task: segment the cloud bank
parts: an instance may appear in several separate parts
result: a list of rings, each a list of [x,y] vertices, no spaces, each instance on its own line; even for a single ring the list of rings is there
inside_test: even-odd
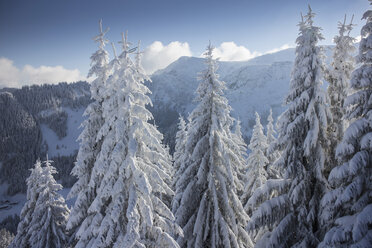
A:
[[[15,66],[12,60],[4,57],[0,57],[0,88],[7,87],[21,87],[25,85],[38,84],[42,84],[47,83],[52,84],[62,82],[73,82],[81,80],[87,80],[80,72],[78,69],[71,70],[67,69],[62,66],[46,66],[34,67],[30,65],[25,65],[22,69]],[[152,44],[145,48],[142,58],[142,64],[147,73],[151,74],[157,70],[165,68],[171,63],[183,56],[192,56],[189,44],[186,42],[173,41],[166,45],[159,41],[152,42]],[[222,61],[245,61],[264,54],[273,53],[293,47],[287,44],[277,48],[262,53],[255,51],[251,51],[244,46],[240,46],[232,42],[222,42],[214,51],[214,57],[218,58]]]
[[[186,42],[182,43],[178,41],[171,42],[167,45],[163,45],[161,41],[155,41],[149,46],[145,50],[142,59],[142,64],[146,72],[150,74],[160,69],[164,68],[182,56],[191,56],[192,54],[188,43]]]
[[[260,55],[261,55],[261,53],[254,51],[252,52],[247,48],[243,46],[239,46],[237,45],[233,42],[224,42],[219,45],[221,46],[216,47],[214,51],[214,58],[218,58],[222,61],[242,61],[251,59]]]
[[[249,49],[244,46],[238,46],[236,43],[232,42],[224,42],[214,49],[214,58],[218,58],[222,61],[245,61],[262,55],[267,54],[273,53],[293,47],[288,44],[286,44],[278,48],[275,48],[265,52],[250,51]],[[201,57],[205,57],[202,54]]]
[[[25,65],[22,69],[18,68],[14,65],[13,61],[9,59],[4,57],[0,57],[0,88],[7,87],[15,87],[19,88],[25,85],[38,84],[42,84],[46,83],[53,84],[61,82],[73,82],[81,80],[86,80],[86,78],[82,76],[78,69],[70,70],[65,68],[61,66],[46,66],[34,67],[30,65]]]

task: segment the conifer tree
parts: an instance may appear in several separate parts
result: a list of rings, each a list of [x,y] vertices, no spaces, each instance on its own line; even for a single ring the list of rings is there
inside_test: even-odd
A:
[[[267,119],[268,123],[266,128],[267,132],[266,131],[267,142],[268,146],[266,150],[266,156],[269,160],[269,163],[272,164],[279,158],[280,154],[275,148],[274,150],[275,144],[277,140],[275,136],[276,135],[276,131],[274,128],[274,120],[272,116],[272,110],[271,108]]]
[[[99,21],[100,34],[93,39],[99,44],[99,49],[91,55],[92,66],[89,72],[88,76],[96,75],[96,79],[91,84],[90,90],[93,102],[89,104],[84,114],[87,118],[82,125],[84,128],[79,137],[80,145],[74,168],[72,170],[71,174],[77,177],[77,181],[73,186],[67,197],[69,199],[76,197],[76,200],[71,212],[67,225],[68,228],[72,234],[72,239],[74,239],[75,233],[81,226],[84,220],[86,223],[92,221],[88,216],[88,209],[97,194],[96,189],[96,184],[98,184],[98,178],[92,178],[92,169],[102,146],[102,137],[97,137],[98,132],[103,125],[103,121],[102,105],[105,98],[106,84],[110,72],[108,64],[108,53],[104,48],[107,41],[104,37],[108,30],[103,31],[102,26],[102,20]]]
[[[248,158],[244,192],[241,198],[242,203],[249,215],[251,215],[251,210],[247,204],[248,199],[252,196],[255,190],[263,185],[267,181],[268,175],[265,169],[269,162],[269,161],[265,155],[265,152],[267,148],[267,139],[263,132],[263,127],[260,122],[260,116],[256,111],[256,123],[253,129],[253,131],[249,146],[248,147],[251,151]]]
[[[41,183],[40,178],[41,180],[42,172],[41,161],[37,160],[34,166],[34,168],[30,169],[32,174],[28,177],[26,181],[27,185],[27,199],[25,204],[22,209],[20,216],[20,221],[17,228],[17,233],[10,246],[11,248],[24,247],[30,247],[30,237],[31,233],[29,232],[30,226],[32,219],[33,214],[35,210],[37,200],[39,196],[39,192],[38,189]]]
[[[329,156],[329,160],[326,164],[327,175],[330,171],[330,170],[337,165],[337,161],[335,158],[335,154],[336,146],[341,142],[346,124],[344,116],[345,115],[344,102],[346,98],[351,74],[354,68],[354,61],[353,54],[355,50],[353,43],[355,39],[349,36],[350,32],[352,29],[353,24],[345,24],[346,20],[346,15],[343,23],[339,22],[339,34],[333,38],[336,45],[333,51],[333,61],[330,68],[325,75],[329,84],[327,92],[330,100],[330,109],[332,116],[332,120],[329,124],[329,137],[330,141]]]
[[[234,140],[231,130],[234,121],[230,114],[231,108],[223,94],[225,83],[220,81],[216,72],[217,66],[212,57],[213,48],[210,44],[205,52],[206,58],[207,70],[203,72],[197,91],[197,106],[190,115],[186,147],[186,153],[191,155],[185,160],[187,164],[183,173],[176,185],[176,191],[180,196],[180,204],[175,213],[177,223],[183,228],[184,236],[177,239],[181,247],[251,247],[252,244],[249,237],[244,229],[248,218],[237,195],[237,188],[241,187],[241,183],[237,176],[237,169],[243,166],[240,163],[241,159],[233,152],[240,149]]]
[[[326,181],[322,173],[324,165],[327,143],[326,130],[330,114],[327,108],[327,98],[321,87],[323,66],[321,48],[316,45],[322,37],[319,27],[313,25],[314,14],[309,6],[309,10],[304,20],[299,23],[300,34],[297,40],[296,57],[290,85],[290,91],[286,99],[288,108],[282,115],[279,121],[280,130],[278,140],[278,146],[282,152],[281,157],[276,164],[284,170],[283,179],[275,179],[269,180],[253,194],[248,203],[255,210],[248,225],[248,229],[257,231],[268,228],[273,230],[264,235],[267,247],[289,247],[293,246],[310,247],[316,246],[319,241],[318,235],[320,231],[319,218],[320,212],[319,207],[321,198],[326,190]]]
[[[173,181],[173,186],[177,182],[180,175],[180,174],[177,173],[184,159],[185,153],[185,147],[187,136],[186,123],[183,117],[180,114],[179,119],[178,126],[178,130],[176,134],[176,138],[175,151],[173,156],[174,162],[173,167],[176,174]]]
[[[52,175],[57,173],[55,167],[51,166],[51,161],[47,158],[42,169],[42,173],[39,179],[40,184],[38,188],[39,193],[34,211],[32,215],[32,219],[29,225],[30,243],[30,247],[35,248],[42,248],[46,247],[53,248],[62,248],[66,247],[68,240],[68,236],[66,233],[66,224],[70,212],[63,197],[57,192],[63,188],[62,185],[57,183]]]
[[[340,164],[331,171],[328,179],[331,185],[334,189],[325,195],[322,201],[322,206],[331,206],[330,211],[324,213],[324,217],[325,221],[331,221],[333,226],[328,230],[320,247],[372,247],[372,127],[372,56],[372,10],[367,10],[363,16],[367,23],[361,28],[361,41],[359,47],[359,54],[356,58],[360,65],[353,71],[350,83],[353,93],[346,98],[345,105],[347,108],[347,117],[351,122],[344,135],[341,144],[337,147],[336,154]]]
[[[241,161],[237,164],[241,164],[241,167],[237,169],[237,174],[238,178],[242,183],[243,187],[237,187],[237,191],[240,198],[244,191],[244,183],[246,178],[247,166],[247,146],[243,138],[241,128],[241,124],[240,120],[235,120],[235,129],[233,133],[232,134],[234,141],[237,145],[237,146],[232,147],[232,152],[236,154],[238,159]]]
[[[17,234],[10,247],[24,247],[41,248],[43,247],[58,248],[66,247],[68,241],[68,237],[65,230],[65,226],[67,222],[69,211],[63,197],[56,191],[62,190],[62,185],[58,184],[53,177],[57,170],[50,164],[51,161],[47,159],[43,168],[39,159],[32,170],[31,168],[31,174],[27,181],[28,188],[27,195],[27,201],[21,212],[21,221],[18,226]]]
[[[8,248],[14,238],[14,235],[6,229],[5,228],[1,228],[3,229],[0,229],[0,248]]]
[[[76,247],[179,247],[172,237],[174,232],[182,234],[180,228],[175,224],[173,215],[162,199],[164,195],[172,195],[172,191],[165,181],[170,181],[168,171],[170,167],[169,156],[161,143],[162,137],[156,127],[148,122],[152,117],[151,113],[146,109],[146,105],[151,104],[151,99],[146,95],[151,92],[143,83],[147,78],[143,73],[143,69],[136,67],[128,55],[135,50],[129,48],[130,44],[127,40],[127,35],[122,34],[122,43],[123,51],[118,58],[120,65],[110,78],[107,91],[112,93],[111,97],[103,102],[103,115],[105,122],[97,135],[103,139],[102,148],[93,169],[93,174],[100,179],[96,189],[97,195],[88,210],[88,217],[93,221],[83,222],[84,230],[82,227],[77,234],[79,238]]]
[[[176,185],[179,179],[182,175],[184,172],[186,168],[181,165],[185,165],[185,161],[188,157],[186,154],[186,148],[187,130],[187,126],[185,121],[181,115],[179,116],[178,131],[176,135],[176,140],[175,151],[173,157],[174,161],[173,165],[174,169],[174,177],[172,181],[172,185],[175,190],[176,186]],[[174,198],[172,200],[172,212],[175,213],[179,206],[182,194],[180,194],[176,191]]]

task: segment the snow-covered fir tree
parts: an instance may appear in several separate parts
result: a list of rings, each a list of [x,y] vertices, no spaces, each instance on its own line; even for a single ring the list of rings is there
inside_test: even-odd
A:
[[[372,10],[368,10],[363,17],[368,22],[361,28],[361,41],[359,47],[359,54],[356,60],[361,64],[354,70],[350,84],[355,93],[348,96],[344,103],[347,108],[347,117],[351,122],[350,126],[346,129],[343,139],[336,151],[336,155],[340,162],[340,165],[334,168],[331,172],[328,179],[331,185],[334,189],[325,195],[322,201],[322,206],[331,206],[330,211],[325,213],[323,217],[327,220],[333,220],[333,227],[328,230],[320,247],[372,247],[372,93]]]
[[[8,248],[8,247],[11,243],[14,238],[14,235],[6,229],[5,228],[1,228],[3,229],[0,229],[0,248]]]
[[[99,178],[99,184],[95,186],[97,194],[94,200],[90,205],[88,211],[88,216],[77,233],[78,241],[75,247],[179,247],[172,237],[173,232],[182,235],[182,231],[174,222],[174,216],[162,200],[163,195],[171,195],[173,192],[165,182],[170,179],[167,173],[171,163],[164,147],[161,143],[162,136],[154,126],[147,121],[153,118],[151,114],[145,107],[152,103],[147,94],[151,92],[143,83],[147,78],[141,69],[136,67],[128,55],[134,50],[129,48],[130,44],[127,40],[127,35],[123,35],[122,44],[123,50],[119,57],[120,65],[110,78],[106,88],[112,95],[103,102],[103,115],[105,122],[98,134],[98,138],[102,138],[102,148],[93,169],[93,174]]]
[[[42,173],[41,161],[37,160],[34,166],[31,170],[31,175],[26,179],[27,187],[27,198],[26,202],[21,211],[20,217],[20,221],[17,228],[17,233],[10,246],[10,248],[26,247],[30,247],[30,237],[31,233],[29,232],[30,228],[30,225],[39,195],[39,189],[41,182]]]
[[[269,180],[261,187],[254,192],[247,204],[255,210],[248,225],[248,230],[258,231],[268,228],[272,229],[261,238],[266,241],[266,247],[289,247],[293,246],[310,247],[316,246],[319,241],[318,235],[320,230],[318,218],[320,211],[319,207],[321,198],[325,192],[326,181],[322,173],[326,154],[326,130],[330,114],[327,108],[327,97],[321,87],[323,66],[321,49],[317,44],[322,37],[320,33],[320,28],[313,25],[314,14],[309,6],[308,13],[299,25],[300,33],[297,39],[296,56],[290,84],[290,91],[286,99],[287,109],[279,119],[279,129],[278,146],[282,152],[281,156],[276,162],[283,170],[283,179],[275,179]]]
[[[276,137],[276,133],[277,133],[274,127],[274,120],[272,114],[272,110],[271,108],[267,119],[268,123],[266,127],[266,132],[267,142],[268,146],[265,152],[266,156],[269,160],[270,165],[271,164],[273,163],[279,158],[280,154],[277,150],[272,147],[274,147],[277,140]],[[270,148],[271,146],[271,150]]]
[[[197,90],[197,106],[190,115],[186,147],[186,152],[191,156],[185,160],[188,165],[176,184],[176,193],[180,195],[180,204],[175,213],[177,223],[183,228],[184,237],[179,236],[177,240],[181,247],[251,247],[252,243],[245,229],[248,218],[237,195],[237,188],[242,187],[237,175],[237,169],[241,167],[240,158],[233,152],[240,149],[234,141],[231,129],[234,121],[230,114],[231,108],[223,94],[225,83],[220,81],[216,72],[217,66],[212,57],[213,48],[210,44],[205,52],[207,68],[201,75],[201,81]]]
[[[351,74],[354,68],[354,60],[353,55],[355,48],[353,42],[356,40],[349,35],[352,29],[353,23],[345,24],[346,20],[346,15],[343,23],[339,22],[339,34],[333,38],[336,45],[333,51],[333,60],[331,64],[331,68],[328,69],[326,74],[326,79],[329,83],[327,92],[330,100],[330,108],[332,115],[332,120],[329,124],[329,137],[330,141],[329,156],[329,160],[326,164],[326,173],[328,174],[332,168],[337,165],[337,161],[335,158],[335,153],[336,147],[341,141],[343,136],[345,124],[344,115],[345,115],[344,102],[346,98]]]
[[[92,178],[92,171],[98,155],[101,150],[102,141],[102,137],[97,138],[97,135],[104,122],[102,114],[102,104],[104,100],[104,95],[107,81],[110,72],[108,64],[108,53],[104,48],[107,41],[104,37],[108,30],[103,31],[102,26],[102,21],[99,22],[100,34],[93,39],[99,44],[98,50],[92,54],[91,59],[92,66],[89,72],[88,76],[96,76],[96,78],[91,84],[90,90],[93,101],[88,106],[84,113],[87,118],[82,125],[84,128],[79,137],[80,145],[74,168],[72,170],[71,174],[77,177],[77,181],[73,186],[67,197],[69,199],[76,197],[76,200],[71,212],[67,225],[67,229],[72,233],[72,239],[75,239],[75,233],[85,220],[85,225],[93,220],[88,218],[88,209],[97,194],[96,190],[98,182],[98,178]]]
[[[263,132],[263,127],[260,122],[260,116],[256,111],[256,123],[253,129],[252,136],[248,147],[251,151],[248,158],[247,165],[247,170],[245,178],[245,183],[244,192],[241,198],[242,203],[249,215],[251,215],[252,211],[247,204],[248,200],[253,194],[255,190],[263,185],[267,181],[268,175],[265,169],[269,162],[268,158],[266,157],[265,152],[267,148],[267,139]]]
[[[52,248],[62,248],[66,247],[68,240],[68,236],[66,233],[66,224],[70,212],[63,197],[57,192],[63,188],[62,185],[57,183],[52,175],[57,173],[55,167],[51,166],[51,161],[47,159],[43,164],[41,178],[39,178],[39,185],[37,190],[39,194],[36,203],[31,222],[29,224],[29,236],[30,234],[29,243],[31,248],[43,248],[47,247]]]
[[[176,183],[181,174],[184,172],[180,170],[180,166],[183,162],[185,157],[185,147],[187,136],[186,123],[183,117],[180,114],[179,119],[178,126],[178,130],[176,134],[176,138],[175,151],[173,157],[173,169],[175,173],[175,176],[174,176],[172,185],[175,186]]]
[[[244,183],[246,178],[247,164],[247,146],[243,138],[242,132],[241,129],[241,123],[239,119],[235,121],[235,129],[232,135],[232,137],[237,145],[237,146],[232,147],[232,152],[236,154],[238,159],[240,159],[240,160],[239,164],[243,167],[237,168],[237,175],[240,180],[241,181],[243,186],[242,188],[238,187],[237,188],[238,195],[240,196],[243,194],[244,190]]]
[[[57,170],[50,164],[51,161],[47,159],[45,162],[45,166],[41,167],[41,162],[38,160],[31,171],[31,175],[27,180],[28,189],[27,194],[27,201],[21,213],[21,221],[18,226],[17,234],[10,247],[28,247],[37,248],[42,247],[59,248],[66,247],[68,241],[68,237],[66,233],[65,227],[69,213],[69,211],[63,197],[56,191],[62,190],[62,185],[58,184],[53,177]]]

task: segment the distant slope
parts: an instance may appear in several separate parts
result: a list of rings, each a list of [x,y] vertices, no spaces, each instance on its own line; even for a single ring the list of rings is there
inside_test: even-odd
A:
[[[14,194],[20,192],[25,192],[26,187],[25,180],[29,174],[29,170],[35,162],[37,158],[45,159],[47,152],[50,158],[55,161],[55,165],[59,171],[56,179],[60,179],[65,186],[71,183],[72,179],[69,174],[72,167],[78,145],[75,141],[80,131],[76,129],[80,124],[82,120],[82,114],[90,100],[89,84],[85,82],[72,83],[74,84],[61,83],[57,85],[27,86],[20,89],[1,89],[0,94],[0,161],[1,165],[0,172],[0,183],[6,182],[9,186],[7,190],[7,194]]]
[[[39,156],[44,160],[47,152],[58,170],[57,179],[66,187],[70,187],[75,180],[70,174],[78,147],[76,139],[81,131],[79,127],[83,119],[82,114],[90,100],[89,84],[85,82],[80,82],[71,84],[61,83],[57,85],[49,85],[25,87],[21,89],[0,89],[0,185],[0,220],[10,213],[19,213],[25,194],[18,194],[12,197],[6,195],[25,191],[26,187],[25,180],[29,174],[29,170]],[[263,124],[266,124],[266,118],[271,107],[276,118],[284,109],[283,101],[288,91],[291,71],[295,55],[294,49],[290,48],[276,53],[263,55],[247,61],[237,62],[219,62],[218,73],[227,86],[226,95],[233,110],[231,115],[241,120],[244,138],[248,141],[254,121],[255,110],[261,115]],[[193,101],[198,83],[198,73],[205,69],[203,58],[187,57],[181,57],[167,67],[154,73],[151,77],[152,83],[147,82],[152,92],[151,98],[154,106],[150,108],[155,118],[155,123],[164,135],[166,143],[173,149],[177,123],[178,115],[188,116],[195,106]],[[6,199],[20,203],[2,211]],[[327,62],[330,61],[331,47],[326,47]]]
[[[254,112],[257,111],[261,116],[262,121],[265,126],[270,107],[273,109],[274,119],[284,110],[283,102],[289,88],[290,77],[295,56],[295,48],[290,48],[284,50],[256,57],[248,61],[232,62],[219,62],[218,73],[227,86],[226,95],[233,109],[232,114],[235,118],[240,119],[242,123],[242,129],[244,138],[248,142],[250,138],[252,128],[254,124]],[[154,107],[151,108],[155,118],[155,122],[165,137],[165,142],[170,145],[172,152],[174,145],[174,139],[177,128],[177,121],[179,113],[185,117],[192,111],[195,106],[194,100],[195,92],[199,83],[198,78],[198,73],[205,69],[203,58],[189,57],[181,57],[167,67],[154,73],[151,78],[153,82],[148,84],[152,92],[152,98]],[[330,63],[331,59],[333,46],[325,46],[324,50],[326,57],[326,63]]]
[[[78,146],[77,138],[81,131],[79,127],[83,119],[82,114],[90,100],[89,84],[84,81],[72,84],[62,83],[56,85],[28,86],[18,89],[0,89],[0,100],[4,104],[0,104],[0,161],[2,165],[0,169],[0,183],[5,182],[10,184],[7,193],[12,194],[25,191],[26,187],[24,183],[30,168],[38,157],[44,158],[47,152],[55,162],[56,167],[60,170],[57,176],[65,186],[69,186],[74,180],[69,174],[73,164]],[[254,111],[259,112],[265,125],[269,108],[273,109],[275,118],[283,111],[282,102],[288,90],[291,70],[294,57],[294,49],[290,48],[276,53],[263,55],[247,61],[237,62],[219,62],[218,73],[227,86],[226,95],[233,109],[232,115],[241,121],[244,138],[248,141],[254,121]],[[152,93],[151,98],[154,106],[150,108],[155,118],[155,123],[164,135],[165,141],[173,151],[178,115],[188,116],[195,106],[195,91],[198,85],[198,73],[205,69],[203,58],[187,57],[181,57],[164,69],[155,72],[152,76],[152,83],[148,83]],[[327,48],[328,57],[331,49]]]
[[[54,161],[60,172],[57,176],[66,187],[73,183],[73,178],[69,176],[78,147],[77,138],[81,131],[78,127],[83,119],[82,114],[90,100],[89,84],[84,81],[72,84],[61,83],[57,85],[32,86],[19,89],[0,89],[0,101],[5,102],[0,107],[1,140],[0,149],[0,181],[9,183],[8,193],[13,194],[26,191],[24,181],[37,157],[44,158],[47,152]],[[244,138],[248,141],[254,121],[254,111],[259,112],[265,125],[269,109],[273,107],[274,117],[278,116],[283,110],[282,102],[288,90],[295,49],[291,48],[276,53],[268,54],[246,61],[238,62],[219,62],[218,73],[227,86],[226,95],[233,109],[232,115],[241,121]],[[196,105],[193,101],[198,83],[198,73],[205,69],[203,58],[187,57],[181,57],[164,69],[155,72],[152,76],[152,83],[148,83],[152,93],[151,98],[154,106],[150,108],[155,118],[155,123],[164,135],[166,143],[173,149],[178,115],[187,116]]]
[[[242,130],[246,140],[250,137],[250,131],[254,122],[254,112],[258,111],[265,120],[270,108],[273,108],[274,116],[278,116],[283,110],[282,103],[285,95],[288,90],[290,77],[294,55],[294,49],[288,49],[275,53],[261,56],[248,61],[240,62],[219,62],[219,67],[218,72],[222,80],[225,81],[227,86],[226,95],[233,110],[232,115],[242,121]],[[166,68],[157,72],[152,75],[152,81],[149,85],[152,92],[152,98],[154,106],[151,110],[154,114],[156,123],[165,136],[165,140],[173,149],[178,115],[180,114],[186,117],[195,107],[193,100],[195,96],[195,91],[199,83],[197,78],[199,72],[206,69],[202,58],[188,57],[182,57]]]

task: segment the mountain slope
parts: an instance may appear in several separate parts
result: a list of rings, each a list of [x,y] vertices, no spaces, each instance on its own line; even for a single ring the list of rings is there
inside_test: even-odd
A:
[[[0,104],[0,136],[1,140],[0,149],[0,183],[8,188],[7,194],[14,194],[25,190],[24,181],[29,173],[28,169],[33,165],[37,157],[44,158],[48,152],[58,170],[57,179],[68,188],[74,180],[70,175],[78,146],[77,137],[81,131],[77,129],[83,119],[82,114],[90,100],[89,84],[85,82],[78,83],[24,87],[20,89],[0,89],[0,100],[7,104]],[[294,56],[294,49],[287,49],[276,53],[263,55],[248,61],[238,62],[219,62],[218,72],[222,80],[226,82],[227,89],[225,93],[228,100],[233,109],[232,115],[241,121],[243,136],[247,142],[250,137],[251,130],[254,123],[254,112],[257,111],[261,116],[264,126],[270,108],[274,109],[273,114],[275,119],[284,109],[282,102],[288,91],[290,78]],[[203,58],[187,57],[181,57],[164,69],[156,72],[151,76],[152,83],[147,83],[152,92],[153,107],[149,107],[155,117],[155,123],[164,135],[165,143],[170,145],[172,152],[174,145],[174,139],[177,128],[177,121],[179,113],[186,118],[195,106],[193,101],[198,83],[198,73],[206,69]],[[0,193],[0,221],[8,211],[2,211],[2,201],[12,198]],[[30,153],[21,153],[26,150]]]
[[[85,81],[71,84],[61,83],[57,85],[27,86],[17,89],[4,89],[0,90],[0,159],[1,166],[0,171],[0,183],[6,182],[9,186],[6,192],[10,195],[25,191],[26,187],[25,180],[29,174],[28,170],[33,165],[37,158],[44,158],[48,152],[50,158],[55,161],[55,165],[60,172],[57,176],[62,182],[66,186],[72,182],[69,172],[72,168],[77,146],[76,139],[80,131],[75,130],[80,124],[82,120],[81,116],[83,111],[90,101],[89,86]]]
[[[282,103],[285,95],[288,90],[293,57],[287,54],[292,54],[291,49],[279,57],[282,59],[289,58],[279,63],[276,54],[269,54],[260,59],[260,57],[246,62],[219,62],[219,67],[218,72],[222,80],[226,82],[227,89],[225,93],[233,109],[232,114],[235,118],[239,118],[242,122],[242,131],[246,140],[249,138],[251,129],[254,123],[254,112],[258,111],[262,116],[264,120],[267,116],[270,108],[273,108],[274,116],[278,116],[283,110]],[[205,69],[203,58],[187,57],[182,57],[166,68],[155,73],[151,76],[152,81],[149,85],[154,106],[151,110],[154,115],[156,124],[165,135],[165,142],[169,144],[173,149],[178,113],[186,117],[191,110],[196,106],[193,102],[195,91],[198,85],[198,73]]]

